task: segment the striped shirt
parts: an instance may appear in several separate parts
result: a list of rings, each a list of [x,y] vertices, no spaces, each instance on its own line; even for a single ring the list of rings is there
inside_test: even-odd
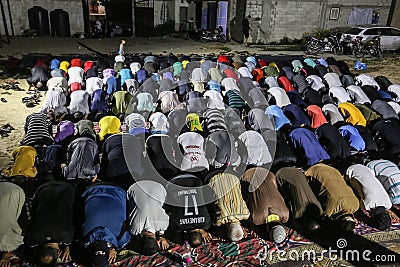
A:
[[[386,191],[389,195],[390,199],[393,204],[400,204],[400,171],[397,165],[392,162],[388,160],[380,159],[382,160],[375,160],[368,163],[367,166],[374,171],[375,175],[384,187]]]
[[[216,109],[208,109],[208,110],[204,112],[203,116],[205,120],[205,124],[208,131],[210,133],[223,130],[223,131],[227,131],[227,127],[225,121],[224,115],[220,110]]]
[[[241,187],[239,178],[232,174],[228,173],[221,173],[213,176],[209,182],[209,184],[212,188],[216,196],[217,200],[216,204],[217,206],[216,218],[214,222],[215,225],[218,226],[229,223],[237,222],[239,221],[248,219],[250,217],[250,213],[246,204],[243,199],[241,191]]]
[[[47,115],[42,113],[33,113],[28,115],[26,119],[25,126],[25,132],[26,134],[24,138],[21,143],[23,145],[27,145],[31,146],[38,145],[51,145],[54,141],[51,135],[51,122],[47,119]]]
[[[234,108],[244,108],[245,106],[245,101],[240,97],[238,93],[233,90],[228,90],[226,93],[226,95],[228,99],[228,103],[229,107]]]

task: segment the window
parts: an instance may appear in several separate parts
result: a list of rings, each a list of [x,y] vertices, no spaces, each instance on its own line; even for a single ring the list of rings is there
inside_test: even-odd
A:
[[[369,29],[365,30],[364,35],[378,35],[378,29],[376,28],[371,28],[373,29]],[[381,30],[380,28],[379,30]]]
[[[348,30],[343,33],[354,35],[357,35],[363,30],[359,28],[352,28]]]
[[[389,35],[394,36],[400,36],[400,30],[394,29],[390,29],[390,33],[392,33]]]
[[[330,14],[329,19],[332,20],[338,20],[340,11],[341,10],[337,7],[332,7],[330,10]]]
[[[389,28],[382,28],[378,30],[378,35],[380,32],[380,35],[385,36],[390,36],[391,34],[391,32]]]

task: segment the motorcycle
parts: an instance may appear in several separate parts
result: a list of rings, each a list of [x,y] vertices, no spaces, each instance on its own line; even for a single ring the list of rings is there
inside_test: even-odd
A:
[[[371,38],[363,42],[361,37],[356,37],[352,44],[352,53],[356,58],[360,58],[368,54],[375,57],[379,57],[382,58],[383,54],[383,52],[381,46],[381,39],[380,35]]]
[[[334,53],[337,55],[342,55],[343,53],[343,47],[340,42],[338,37],[337,34],[331,33],[330,35],[322,40],[319,39],[314,37],[310,37],[306,44],[308,54],[316,54],[319,52],[327,52]]]
[[[203,28],[200,32],[200,39],[202,42],[213,41],[225,43],[227,40],[226,36],[227,35],[223,34],[223,29],[220,25],[218,28],[212,31],[203,30]]]

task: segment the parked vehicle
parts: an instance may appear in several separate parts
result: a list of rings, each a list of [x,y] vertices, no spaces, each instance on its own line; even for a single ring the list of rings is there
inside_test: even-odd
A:
[[[213,41],[225,43],[227,40],[226,36],[223,32],[223,29],[220,25],[218,28],[212,31],[203,30],[203,28],[200,32],[200,39],[202,42]]]
[[[374,26],[360,26],[358,27],[353,27],[343,32],[340,39],[342,42],[345,38],[349,38],[353,41],[355,41],[356,37],[361,37],[361,41],[364,42],[376,36],[380,35],[381,41],[381,45],[382,51],[391,50],[400,50],[400,29],[392,27]]]
[[[382,58],[383,52],[381,46],[381,37],[378,35],[379,36],[375,36],[370,39],[363,41],[361,37],[357,37],[352,43],[352,53],[355,57],[359,58],[364,56],[365,55],[369,55]]]
[[[306,44],[308,54],[316,54],[319,52],[327,52],[334,53],[338,55],[342,55],[343,53],[343,47],[340,42],[338,37],[336,33],[331,33],[330,35],[323,40],[317,39],[319,38],[310,37]]]

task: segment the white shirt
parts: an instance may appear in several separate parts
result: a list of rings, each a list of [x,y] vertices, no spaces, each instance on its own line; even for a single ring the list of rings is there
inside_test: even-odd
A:
[[[225,88],[226,91],[231,90],[235,90],[240,92],[240,90],[237,84],[235,79],[233,78],[225,78],[221,81],[221,85]]]
[[[215,90],[209,90],[205,92],[204,92],[203,96],[205,97],[203,98],[208,98],[207,107],[211,109],[215,109],[224,110],[225,108],[225,103],[224,105],[222,94]]]
[[[346,89],[351,98],[353,99],[354,103],[358,103],[363,104],[367,103],[371,104],[371,101],[365,93],[361,88],[361,87],[355,85],[351,85],[346,88]]]
[[[159,94],[159,100],[161,100],[161,111],[164,113],[170,112],[172,110],[177,106],[181,103],[180,102],[178,96],[175,92],[171,91],[164,91]]]
[[[381,88],[380,87],[379,85],[371,75],[365,74],[361,74],[355,77],[355,79],[356,85],[360,86],[369,85],[375,87],[377,90]]]
[[[240,67],[238,70],[239,76],[242,77],[248,77],[252,79],[253,77],[253,76],[250,71],[248,67]]]
[[[59,87],[52,87],[54,88],[49,88],[46,93],[46,97],[44,102],[40,111],[42,113],[46,113],[50,110],[54,110],[55,115],[57,116],[61,114],[67,113],[67,110],[65,106],[66,102],[66,97],[64,89]]]
[[[138,235],[145,231],[151,232],[155,234],[159,231],[165,231],[169,225],[169,218],[162,206],[163,206],[166,196],[166,190],[162,185],[154,181],[146,180],[135,182],[128,190],[127,193],[128,202],[132,204],[133,208],[130,212],[129,216],[130,226],[129,224],[131,235]]]
[[[248,157],[247,160],[247,164],[249,164],[257,166],[261,166],[268,163],[272,162],[272,158],[266,143],[260,133],[251,130],[243,133],[238,137],[244,144],[247,150]]]
[[[399,102],[400,100],[400,85],[398,84],[393,84],[388,87],[388,91],[393,93],[398,96],[397,97],[393,99],[397,102]]]
[[[137,62],[134,62],[130,64],[130,68],[133,75],[135,75],[137,72],[138,71],[141,69],[141,64]]]
[[[290,100],[284,89],[283,89],[279,87],[275,87],[268,89],[268,91],[267,92],[272,95],[275,99],[276,103],[277,106],[282,108],[283,107],[288,105],[291,104]]]
[[[388,101],[390,102],[387,102],[393,109],[396,113],[396,114],[400,115],[400,104],[397,104],[399,103],[392,101]]]
[[[65,92],[66,91],[68,87],[68,83],[66,79],[63,77],[52,77],[47,81],[47,85],[46,83],[48,89],[52,89],[56,87],[58,88],[62,88]]]
[[[338,122],[344,121],[343,117],[336,106],[333,104],[325,104],[322,108],[324,115],[329,121],[332,125]]]
[[[341,82],[338,74],[331,72],[324,74],[323,78],[328,85],[329,88],[334,87],[342,87],[342,83]]]
[[[369,168],[360,164],[356,164],[351,166],[347,169],[346,174],[349,178],[355,179],[361,184],[363,193],[366,198],[362,200],[366,209],[366,210],[370,210],[379,206],[382,206],[389,210],[392,206],[390,199],[383,186],[375,176],[373,171]]]
[[[86,80],[86,92],[91,96],[92,96],[94,91],[99,89],[103,89],[103,81],[101,78],[97,77],[91,77],[87,79]]]
[[[68,81],[68,85],[72,85],[71,84],[76,82],[82,84],[83,84],[83,80],[84,70],[80,67],[70,67],[68,70],[68,74],[69,78]]]
[[[82,90],[79,90],[72,92],[70,96],[70,104],[69,106],[70,114],[72,114],[78,111],[82,112],[84,116],[85,115],[90,113],[88,101],[90,96],[89,95],[86,91]]]
[[[335,101],[334,98],[336,98],[338,104],[346,102],[351,102],[351,98],[350,97],[346,91],[343,87],[339,87],[335,86],[334,87],[330,87],[329,92],[329,94],[334,101]]]
[[[315,75],[310,75],[306,77],[306,79],[310,85],[313,90],[318,91],[325,88],[325,86],[322,81],[322,80],[319,76]]]
[[[193,171],[197,171],[210,168],[208,162],[205,156],[204,147],[204,138],[200,134],[193,132],[187,132],[182,134],[178,137],[177,142],[183,149],[183,159],[181,165],[181,170],[186,171],[190,170]]]

